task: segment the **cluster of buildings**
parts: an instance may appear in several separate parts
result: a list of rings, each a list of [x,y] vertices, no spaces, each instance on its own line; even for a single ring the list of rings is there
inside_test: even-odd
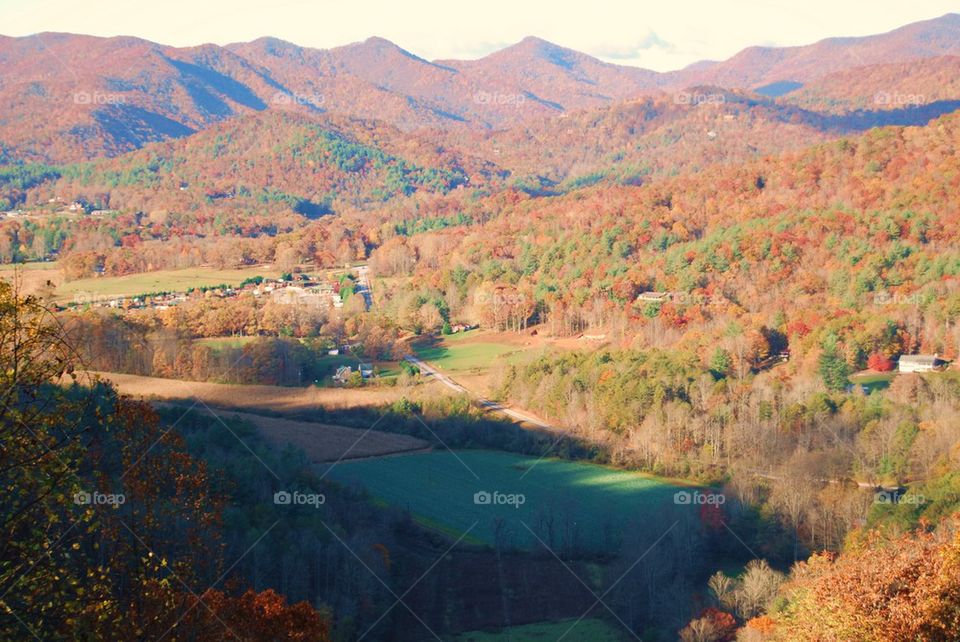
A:
[[[333,378],[334,382],[343,385],[348,383],[354,371],[352,367],[344,365],[337,368]],[[374,372],[372,363],[359,362],[356,371],[360,373],[362,379],[367,379],[373,377]]]
[[[119,210],[101,209],[92,209],[92,206],[83,200],[75,200],[63,206],[64,201],[62,197],[55,197],[48,200],[48,204],[55,205],[59,207],[58,213],[81,214],[88,214],[92,216],[101,216],[107,214],[117,213]]]
[[[298,285],[287,282],[266,284],[262,289],[258,288],[253,291],[254,296],[270,295],[272,301],[282,304],[297,305],[313,307],[330,307],[338,309],[343,307],[343,298],[333,284],[327,282],[310,284],[306,283]]]
[[[85,203],[80,201],[75,201],[65,204],[62,198],[56,197],[48,200],[48,205],[54,206],[54,214],[71,215],[85,215],[97,217],[117,213],[117,210],[99,209],[88,209],[89,206]],[[18,218],[35,219],[45,214],[50,214],[50,209],[41,209],[43,210],[19,208],[0,212],[0,218],[16,219]]]
[[[203,297],[232,298],[246,293],[258,298],[268,298],[275,303],[338,309],[343,307],[343,299],[339,291],[339,285],[314,279],[302,273],[290,281],[279,279],[265,279],[259,282],[250,282],[238,287],[201,288],[187,292],[172,292],[132,297],[110,297],[99,295],[88,296],[82,293],[75,297],[73,304],[120,309],[147,309],[164,310],[182,303],[191,298]]]

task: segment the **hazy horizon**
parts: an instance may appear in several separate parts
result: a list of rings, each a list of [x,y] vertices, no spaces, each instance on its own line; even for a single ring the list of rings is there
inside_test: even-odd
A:
[[[589,15],[539,0],[518,6],[499,0],[487,4],[482,13],[449,12],[440,0],[425,0],[414,5],[397,6],[380,0],[344,6],[294,0],[272,5],[256,0],[231,3],[213,2],[199,6],[180,0],[158,5],[139,1],[72,4],[61,0],[12,1],[0,6],[0,33],[13,37],[37,35],[44,32],[62,32],[106,37],[129,36],[178,47],[245,42],[269,36],[307,47],[327,49],[381,37],[426,60],[477,59],[533,36],[566,48],[577,50],[609,63],[639,67],[662,72],[676,70],[701,61],[725,59],[750,46],[799,46],[834,37],[859,37],[887,32],[911,23],[932,19],[957,10],[955,3],[939,0],[915,7],[883,0],[864,13],[861,8],[816,0],[800,8],[745,0],[721,5],[700,1],[645,9],[641,4],[604,0]]]

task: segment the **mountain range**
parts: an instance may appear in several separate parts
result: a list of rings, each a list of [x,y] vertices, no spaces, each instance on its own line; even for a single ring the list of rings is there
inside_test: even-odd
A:
[[[229,118],[270,110],[298,112],[308,118],[330,115],[380,121],[403,132],[423,130],[452,132],[452,139],[489,136],[494,132],[528,126],[550,130],[544,123],[592,110],[618,109],[620,105],[647,98],[683,105],[734,90],[774,105],[823,112],[857,108],[879,111],[954,99],[956,57],[960,52],[960,14],[950,14],[878,35],[858,38],[833,38],[797,48],[751,47],[723,62],[700,62],[682,70],[664,73],[607,63],[585,54],[533,37],[476,60],[426,60],[380,37],[332,49],[312,49],[269,37],[243,43],[175,48],[132,37],[105,38],[61,33],[44,33],[15,38],[0,36],[0,161],[72,162],[122,154],[152,142],[187,136]],[[923,76],[922,94],[901,83],[905,77]],[[855,77],[856,95],[847,90]]]

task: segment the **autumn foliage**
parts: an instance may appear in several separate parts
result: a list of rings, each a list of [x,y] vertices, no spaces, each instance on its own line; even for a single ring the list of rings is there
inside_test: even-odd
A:
[[[895,365],[891,359],[881,353],[875,352],[870,355],[867,362],[868,368],[881,372],[888,372],[894,369]]]
[[[851,641],[900,642],[910,640],[929,642],[954,640],[960,628],[960,533],[954,520],[933,531],[924,530],[887,540],[877,533],[871,534],[867,544],[838,556],[819,554],[798,565],[784,591],[787,602],[781,613],[773,615],[777,622],[774,639],[794,641]]]
[[[327,640],[328,618],[305,603],[289,606],[275,592],[248,592],[237,598],[219,588],[231,570],[223,561],[221,480],[187,450],[183,436],[162,424],[150,405],[121,397],[108,385],[77,374],[78,356],[51,312],[37,299],[23,296],[6,282],[0,282],[0,436],[0,483],[6,500],[0,508],[0,585],[5,613],[17,616],[0,620],[0,639],[27,639],[42,632],[45,639],[146,639]],[[242,577],[232,577],[229,586],[242,585]]]

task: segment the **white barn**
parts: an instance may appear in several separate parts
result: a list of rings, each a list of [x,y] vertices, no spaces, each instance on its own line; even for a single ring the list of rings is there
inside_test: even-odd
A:
[[[947,361],[940,359],[938,355],[901,355],[898,361],[898,371],[902,373],[932,372],[941,368],[947,364]]]

